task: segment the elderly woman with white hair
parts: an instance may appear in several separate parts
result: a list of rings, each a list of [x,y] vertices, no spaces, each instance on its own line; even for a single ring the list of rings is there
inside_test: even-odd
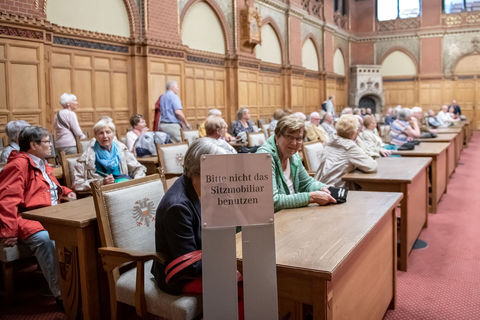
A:
[[[208,118],[213,117],[217,117],[221,119],[225,122],[222,117],[222,112],[218,109],[213,108],[208,111],[207,119],[200,125],[198,130],[199,136],[200,138],[205,137],[207,136],[206,127],[206,123]],[[235,138],[231,136],[228,132],[225,132],[225,134],[222,138],[227,141],[231,141],[235,140]]]
[[[212,139],[217,140],[224,148],[228,149],[231,153],[236,154],[237,152],[230,144],[226,142],[227,126],[225,120],[220,117],[216,116],[210,116],[205,120],[205,125],[206,137]]]
[[[245,107],[240,107],[237,112],[237,121],[233,122],[232,125],[231,132],[232,136],[239,138],[237,137],[239,137],[241,133],[246,134],[243,132],[254,132],[254,129],[252,125],[249,120],[250,120],[250,116],[249,109]],[[246,137],[245,135],[245,139],[246,141]]]
[[[320,165],[314,178],[328,185],[332,185],[336,187],[342,187],[346,184],[342,180],[343,175],[357,169],[367,173],[376,172],[378,163],[369,156],[357,145],[355,141],[359,133],[360,123],[355,115],[343,115],[338,121],[336,125],[337,135],[332,138],[327,144],[322,154],[320,161]]]
[[[23,120],[15,120],[7,123],[5,129],[8,139],[9,144],[3,149],[0,155],[0,163],[6,163],[10,154],[13,150],[19,151],[20,147],[18,144],[18,137],[23,128],[30,126],[30,124]]]
[[[63,109],[57,112],[54,118],[55,142],[55,148],[57,153],[63,151],[67,154],[72,154],[77,153],[76,142],[76,136],[80,139],[85,139],[86,137],[81,130],[75,111],[79,106],[77,98],[74,94],[63,93],[60,98],[60,104],[62,105]]]
[[[154,260],[151,271],[155,278],[157,285],[164,291],[171,294],[190,293],[202,294],[201,284],[202,268],[201,260],[194,263],[180,271],[168,280],[165,270],[170,263],[176,259],[197,250],[202,250],[201,224],[201,181],[200,177],[201,159],[203,155],[212,155],[229,154],[229,150],[225,149],[223,144],[218,140],[207,138],[199,138],[192,143],[186,153],[184,160],[184,170],[183,175],[179,177],[165,194],[160,202],[156,212],[155,229],[155,239],[157,251],[165,257],[165,263]]]
[[[115,126],[112,121],[104,120],[100,120],[93,127],[95,138],[90,143],[84,152],[78,159],[74,169],[73,188],[77,191],[83,191],[90,190],[90,183],[93,181],[100,181],[104,184],[111,184],[132,179],[143,177],[145,176],[146,168],[138,162],[134,155],[127,148],[124,144],[115,139]]]
[[[421,132],[416,118],[412,118],[412,113],[410,109],[406,108],[402,108],[397,114],[397,118],[391,125],[390,131],[391,137],[391,144],[395,145],[400,146],[410,140],[420,137]],[[411,127],[409,122],[413,125]]]

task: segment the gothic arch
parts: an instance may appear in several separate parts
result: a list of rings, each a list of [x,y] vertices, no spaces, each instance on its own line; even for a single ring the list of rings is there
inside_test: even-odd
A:
[[[140,37],[142,28],[141,23],[140,15],[138,9],[136,5],[135,0],[122,0],[125,6],[126,11],[129,22],[130,36],[132,38],[136,38]],[[47,6],[48,0],[39,0],[38,6],[42,9],[46,17]]]
[[[451,73],[454,75],[469,74],[473,75],[476,74],[476,75],[480,74],[480,64],[476,61],[480,62],[480,51],[475,50],[460,56],[458,58],[452,66]],[[465,59],[470,59],[468,58],[476,59],[475,63],[472,63],[471,66],[474,66],[478,68],[476,68],[470,69],[469,72],[462,72],[462,70],[458,70],[459,67],[461,67],[460,63]]]
[[[311,40],[313,43],[315,51],[316,51],[318,63],[318,71],[321,71],[321,63],[320,46],[314,37],[312,33],[309,33],[305,38],[302,43],[302,49],[303,51],[303,47],[308,40]],[[302,58],[303,60],[303,55]]]
[[[411,59],[415,66],[417,74],[419,69],[418,66],[418,62],[415,56],[407,49],[403,47],[397,46],[393,46],[395,47],[392,47],[388,50],[385,53],[382,57],[379,64],[381,65],[388,56],[392,53],[396,51],[399,51],[405,54]]]
[[[183,26],[185,16],[189,9],[195,4],[199,2],[203,2],[207,4],[212,10],[218,19],[220,24],[222,28],[225,45],[225,56],[233,52],[233,38],[232,33],[227,20],[218,4],[213,0],[189,0],[185,5],[181,13],[180,18],[180,26]]]
[[[333,60],[334,66],[333,64],[334,73],[335,73],[344,77],[347,77],[347,71],[348,69],[346,65],[347,62],[346,61],[345,56],[341,48],[339,47],[337,47],[334,51],[334,62]],[[345,74],[339,74],[335,72],[335,58],[337,51],[339,52],[343,61],[343,73]]]
[[[279,27],[271,17],[267,17],[261,21],[263,22],[261,23],[262,27],[267,24],[272,28],[277,38],[280,47],[281,55],[281,64],[283,65],[286,60],[285,55],[285,46],[282,37],[280,36],[281,34]]]

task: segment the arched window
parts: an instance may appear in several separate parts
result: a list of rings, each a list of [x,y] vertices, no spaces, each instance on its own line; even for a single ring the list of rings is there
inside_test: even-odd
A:
[[[46,10],[47,19],[53,23],[63,26],[85,30],[121,36],[126,37],[130,37],[130,26],[127,11],[123,1],[113,0],[101,0],[103,1],[91,0],[76,1],[70,0],[48,0]]]
[[[444,0],[443,2],[443,6],[444,12],[448,14],[451,13],[458,13],[464,11],[475,11],[480,10],[480,0]]]
[[[317,71],[319,70],[318,63],[318,56],[313,42],[311,39],[307,39],[304,44],[302,48],[302,66],[307,69]]]
[[[225,42],[223,30],[219,20],[212,8],[206,2],[197,2],[189,8],[184,17],[182,27],[182,43],[193,49],[207,51],[221,54],[225,54]]]
[[[415,64],[409,56],[401,51],[394,51],[387,56],[384,60],[381,67],[380,71],[383,76],[413,76],[417,73]]]
[[[274,30],[271,25],[267,23],[261,27],[262,43],[261,45],[257,45],[255,48],[256,57],[261,60],[267,62],[278,64],[282,64],[282,58],[281,47],[277,36]]]
[[[391,20],[399,18],[411,18],[419,16],[421,11],[420,0],[377,0],[377,19],[380,21]]]
[[[480,74],[480,54],[474,54],[466,56],[459,60],[455,68],[454,74],[457,75],[463,75],[467,74],[471,75]]]
[[[335,51],[334,58],[334,73],[345,76],[345,64],[343,55],[339,48]]]

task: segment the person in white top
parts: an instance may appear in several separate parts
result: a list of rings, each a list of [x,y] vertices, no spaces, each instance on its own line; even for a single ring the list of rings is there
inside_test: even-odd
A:
[[[57,112],[57,113],[54,117],[54,127],[56,135],[55,146],[58,155],[62,150],[67,154],[72,154],[77,153],[76,142],[76,136],[80,139],[85,139],[86,137],[81,130],[75,111],[79,106],[77,98],[74,94],[63,93],[60,98],[60,104],[62,105],[63,109]]]
[[[443,105],[442,108],[442,110],[438,112],[437,119],[439,123],[440,121],[441,127],[448,127],[450,124],[451,123],[455,121],[451,116],[449,112],[448,111],[448,107],[447,105]]]
[[[144,133],[148,131],[147,125],[145,120],[141,114],[134,114],[130,119],[130,123],[132,127],[132,129],[127,132],[126,137],[126,143],[127,149],[131,152],[135,154],[135,152],[134,148],[136,140]]]

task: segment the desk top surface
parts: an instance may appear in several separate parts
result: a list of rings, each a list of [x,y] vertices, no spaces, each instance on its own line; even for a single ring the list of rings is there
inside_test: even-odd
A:
[[[433,138],[422,138],[418,139],[419,141],[426,142],[449,142],[455,139],[457,135],[457,133],[440,133],[442,134],[438,134],[437,137]]]
[[[346,181],[355,181],[359,182],[361,181],[376,182],[393,183],[391,182],[400,183],[409,183],[423,170],[431,163],[432,158],[428,157],[401,157],[399,158],[396,157],[392,158],[380,158],[376,160],[378,164],[377,171],[376,173],[364,173],[358,170],[356,170],[343,176],[342,179]]]
[[[137,157],[137,160],[142,164],[147,164],[149,163],[154,164],[158,164],[158,157],[156,156],[151,156],[147,157]]]
[[[449,127],[445,128],[439,128],[435,129],[437,132],[437,134],[445,134],[458,133],[462,132],[463,129],[460,127]]]
[[[28,211],[22,213],[22,217],[28,219],[35,220],[46,223],[56,223],[76,227],[85,227],[94,222],[96,223],[96,214],[93,197],[85,198],[73,201],[67,202],[54,206],[40,208]]]
[[[435,142],[433,143],[423,142],[416,146],[415,146],[414,150],[405,150],[401,151],[395,150],[391,153],[395,155],[412,156],[438,156],[438,155],[446,150],[450,144],[451,143],[439,143]]]
[[[276,259],[277,267],[303,273],[307,272],[314,276],[331,280],[332,275],[341,264],[355,249],[378,222],[399,203],[403,197],[401,193],[373,192],[365,192],[349,191],[347,198],[347,202],[343,204],[324,206],[311,206],[293,209],[283,210],[275,214],[275,229]],[[237,234],[237,257],[242,258],[241,234]]]

